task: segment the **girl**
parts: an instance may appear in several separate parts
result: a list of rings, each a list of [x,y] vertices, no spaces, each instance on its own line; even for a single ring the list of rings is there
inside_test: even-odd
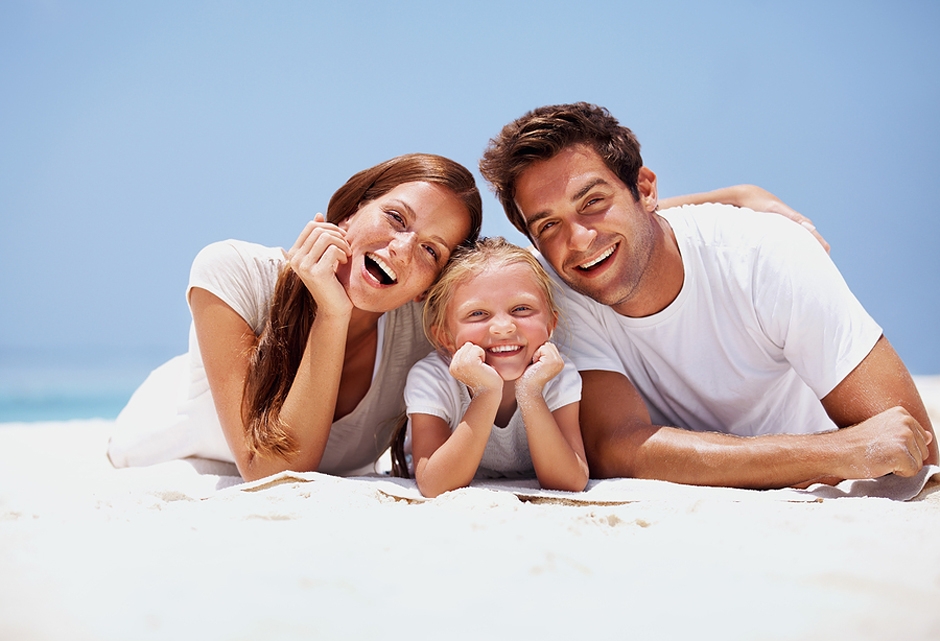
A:
[[[543,488],[580,491],[587,485],[588,471],[579,425],[580,378],[572,364],[564,362],[550,339],[558,318],[548,276],[531,253],[500,238],[488,238],[465,250],[458,250],[437,284],[429,292],[425,303],[424,320],[426,334],[438,350],[417,363],[410,371],[404,394],[409,419],[415,478],[422,495],[431,496],[469,484],[475,476],[525,476],[534,473]]]

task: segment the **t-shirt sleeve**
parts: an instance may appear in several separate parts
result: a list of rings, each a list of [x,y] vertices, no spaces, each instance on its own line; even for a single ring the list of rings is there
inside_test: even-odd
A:
[[[781,349],[788,362],[820,399],[824,397],[863,361],[882,334],[882,329],[861,305],[828,255],[813,237],[797,226],[783,220],[774,232],[774,236],[761,244],[753,275],[755,304],[760,321],[768,337]]]
[[[414,414],[425,414],[439,417],[449,425],[454,426],[454,419],[460,411],[458,395],[454,393],[454,379],[450,374],[446,364],[436,354],[432,354],[413,365],[407,377],[404,393],[406,409],[406,413],[410,416]]]
[[[284,261],[282,251],[278,248],[271,248],[236,240],[227,240],[210,244],[198,253],[191,268],[187,299],[192,288],[197,287],[204,289],[215,295],[231,307],[250,325],[256,334],[260,333],[266,321],[279,272]]]
[[[581,378],[574,364],[566,358],[563,370],[554,378],[547,382],[543,390],[543,395],[550,412],[570,404],[581,400]]]

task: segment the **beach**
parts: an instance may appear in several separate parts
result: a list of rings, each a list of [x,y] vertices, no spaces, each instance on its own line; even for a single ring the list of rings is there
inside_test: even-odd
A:
[[[381,477],[345,479],[316,474],[290,475],[243,485],[230,464],[196,460],[175,461],[145,468],[113,469],[105,454],[113,421],[90,420],[0,425],[0,639],[225,639],[572,638],[580,636],[649,639],[940,639],[940,473],[928,473],[910,501],[788,490],[765,492],[683,486],[664,482],[629,480],[593,483],[583,495],[543,492],[530,485],[481,484],[424,501],[409,483]],[[935,426],[940,425],[940,376],[915,378]]]

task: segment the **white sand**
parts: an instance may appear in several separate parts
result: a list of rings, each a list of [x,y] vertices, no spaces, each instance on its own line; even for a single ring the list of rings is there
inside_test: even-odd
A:
[[[233,466],[181,461],[140,469],[113,470],[105,457],[109,421],[0,426],[0,639],[139,639],[578,638],[589,636],[651,639],[940,639],[940,474],[914,500],[906,502],[877,498],[818,499],[790,492],[754,492],[688,487],[656,482],[625,481],[592,490],[591,495],[617,504],[577,504],[521,500],[511,492],[471,487],[423,503],[392,498],[409,490],[391,482],[339,479],[316,475],[251,491],[234,487]],[[940,376],[917,379],[936,426],[940,426]]]

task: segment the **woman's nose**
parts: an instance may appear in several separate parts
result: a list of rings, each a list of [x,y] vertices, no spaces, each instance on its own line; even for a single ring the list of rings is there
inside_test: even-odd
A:
[[[392,253],[403,259],[410,259],[412,252],[417,244],[417,240],[413,232],[400,232],[395,234],[389,244],[389,248]]]

